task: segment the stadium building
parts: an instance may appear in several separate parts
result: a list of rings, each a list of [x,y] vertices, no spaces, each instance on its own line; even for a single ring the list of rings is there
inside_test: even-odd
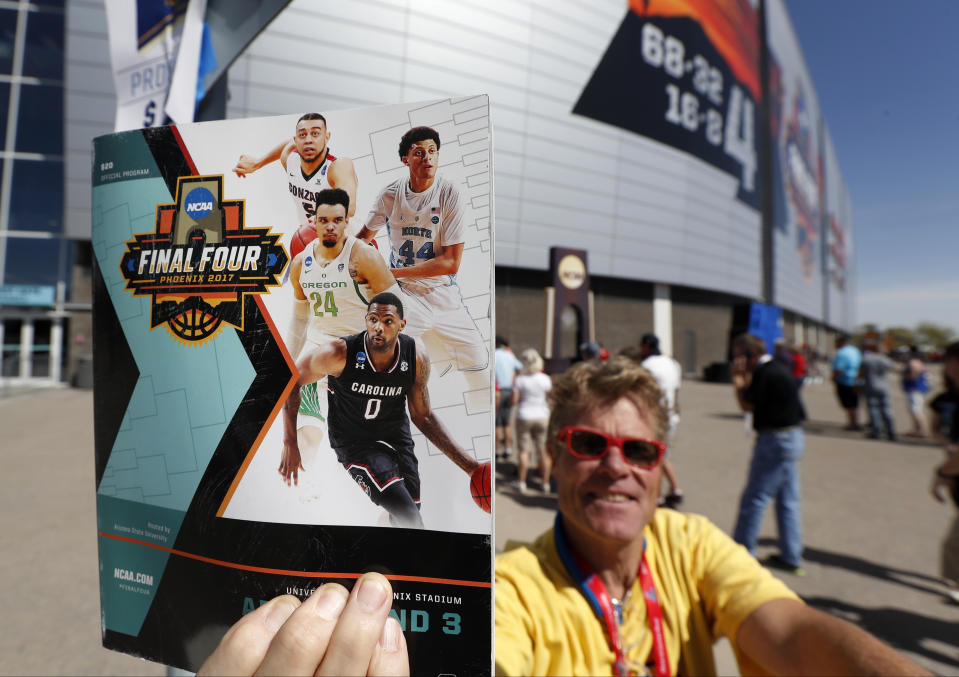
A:
[[[218,66],[208,77],[197,119],[238,118],[328,110],[487,93],[491,103],[495,204],[473,205],[477,214],[495,215],[496,328],[516,349],[532,345],[560,363],[573,357],[581,340],[595,339],[614,352],[653,330],[689,375],[701,375],[727,359],[730,335],[770,318],[786,341],[828,351],[832,332],[852,327],[854,291],[852,207],[832,141],[783,0],[517,0],[489,2],[421,0],[354,0],[345,3],[271,2],[245,18],[235,3],[207,0],[206,13]],[[2,90],[8,110],[0,200],[0,292],[5,380],[89,381],[91,138],[113,131],[117,94],[107,46],[107,18],[103,0],[69,0],[61,4],[0,2]],[[558,262],[577,261],[572,279]],[[469,138],[446,138],[443,147],[469,142]],[[235,154],[267,150],[245,148],[238,138]],[[269,23],[258,33],[250,25],[261,18]],[[144,114],[144,125],[163,120]]]

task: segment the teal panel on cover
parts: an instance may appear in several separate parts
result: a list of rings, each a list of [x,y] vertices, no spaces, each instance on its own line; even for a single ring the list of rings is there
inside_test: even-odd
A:
[[[103,626],[110,630],[134,636],[138,635],[164,573],[170,554],[161,548],[172,548],[184,516],[182,512],[101,495],[97,499],[98,531],[131,540],[120,540],[100,535],[98,541],[100,560],[100,577]]]
[[[99,185],[93,191],[93,247],[105,284],[140,372],[140,376],[112,450],[124,453],[108,460],[98,493],[129,498],[185,512],[215,449],[256,374],[234,330],[226,325],[213,340],[191,347],[176,340],[164,326],[150,329],[151,299],[147,296],[134,297],[126,288],[119,266],[128,242],[135,234],[155,231],[156,205],[173,201],[163,178],[146,178]],[[122,146],[123,166],[156,168],[151,155],[139,132],[97,140],[97,157],[109,157],[113,142]],[[158,176],[151,168],[149,176]]]

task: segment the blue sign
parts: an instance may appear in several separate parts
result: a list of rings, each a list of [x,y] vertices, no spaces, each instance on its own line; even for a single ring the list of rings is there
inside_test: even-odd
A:
[[[55,287],[50,285],[34,285],[0,284],[0,306],[6,305],[27,306],[53,306],[55,302]]]
[[[765,340],[767,347],[767,352],[772,353],[776,339],[783,338],[783,328],[782,311],[779,307],[755,303],[750,303],[749,333]]]

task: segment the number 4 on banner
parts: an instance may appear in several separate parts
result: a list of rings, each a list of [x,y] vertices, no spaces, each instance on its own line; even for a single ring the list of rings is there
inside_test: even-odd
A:
[[[731,157],[739,161],[742,167],[742,186],[745,191],[751,192],[755,190],[755,178],[757,167],[757,157],[754,134],[754,103],[745,97],[740,87],[733,85],[730,89],[729,103],[726,118],[724,151]]]

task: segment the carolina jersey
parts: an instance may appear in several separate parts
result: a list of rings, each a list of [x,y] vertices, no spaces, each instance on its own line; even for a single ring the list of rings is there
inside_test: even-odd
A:
[[[300,226],[306,224],[313,218],[315,211],[315,196],[319,191],[330,188],[327,174],[332,163],[337,158],[327,151],[327,157],[319,167],[310,175],[304,175],[301,164],[300,156],[293,152],[289,153],[285,168],[288,180],[288,188],[296,208]]]
[[[391,243],[390,268],[404,268],[432,259],[437,249],[465,242],[466,236],[463,217],[465,209],[456,186],[452,182],[438,176],[430,188],[420,193],[415,193],[410,188],[408,175],[388,185],[379,195],[367,219],[366,228],[377,231],[386,225]],[[404,278],[401,285],[408,288],[418,286],[429,288],[452,284],[455,276],[451,274],[420,278]]]
[[[351,277],[349,271],[350,255],[358,240],[348,235],[342,250],[336,258],[329,262],[316,255],[317,249],[323,246],[319,240],[315,240],[307,246],[300,272],[299,284],[310,305],[310,318],[307,334],[308,339],[317,343],[328,341],[330,336],[337,337],[355,333],[363,330],[368,306],[366,286],[361,287]]]
[[[415,381],[416,371],[416,348],[414,339],[402,333],[397,335],[399,349],[395,360],[386,371],[377,371],[367,353],[365,332],[343,338],[348,346],[345,365],[339,377],[328,376],[329,398],[329,437],[332,448],[344,448],[366,442],[383,441],[395,446],[412,445],[407,408],[407,396]]]

